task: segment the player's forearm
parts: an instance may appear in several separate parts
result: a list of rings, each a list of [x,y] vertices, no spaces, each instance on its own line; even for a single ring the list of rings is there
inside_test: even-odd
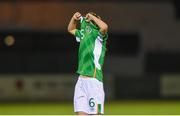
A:
[[[100,29],[100,31],[103,35],[104,34],[108,31],[108,26],[105,22],[100,19],[99,19],[96,17],[92,15],[92,20],[97,24]]]
[[[77,21],[80,20],[81,14],[78,12],[76,12],[71,19],[69,25],[68,26],[68,30],[71,34],[75,35],[75,33],[77,26]]]
[[[68,28],[68,32],[73,33],[71,32],[77,28],[77,20],[76,20],[72,17],[69,23]]]

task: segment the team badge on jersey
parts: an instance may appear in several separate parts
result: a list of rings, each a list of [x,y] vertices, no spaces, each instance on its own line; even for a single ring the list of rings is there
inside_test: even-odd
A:
[[[86,33],[90,34],[92,30],[90,26],[86,26],[85,30],[86,32]]]

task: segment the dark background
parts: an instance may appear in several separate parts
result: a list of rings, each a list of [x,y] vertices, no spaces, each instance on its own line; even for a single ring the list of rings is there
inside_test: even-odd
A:
[[[72,15],[77,11],[82,12],[84,15],[88,12],[93,11],[100,15],[109,27],[109,37],[107,43],[107,51],[104,68],[104,73],[105,89],[110,85],[106,85],[106,75],[112,75],[113,81],[112,87],[114,91],[112,99],[179,99],[180,97],[179,93],[180,88],[176,87],[172,89],[177,89],[177,93],[172,94],[167,92],[163,93],[162,91],[166,91],[166,86],[171,87],[175,83],[171,81],[171,77],[175,75],[176,84],[180,83],[180,36],[179,32],[180,26],[180,0],[97,0],[90,0],[85,2],[84,0],[5,0],[1,0],[0,4],[0,72],[2,79],[4,75],[17,75],[21,74],[26,75],[34,75],[39,74],[43,75],[68,74],[75,74],[77,67],[77,63],[78,43],[76,43],[75,38],[67,32],[67,26]],[[12,45],[7,45],[5,41],[9,35],[11,35],[15,41]],[[169,85],[162,85],[164,77],[170,79]],[[104,90],[108,93],[108,88]],[[69,78],[74,78],[70,76]]]

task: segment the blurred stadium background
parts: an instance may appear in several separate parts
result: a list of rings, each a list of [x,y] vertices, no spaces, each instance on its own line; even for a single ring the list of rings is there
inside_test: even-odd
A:
[[[109,35],[107,55],[104,66],[104,82],[106,94],[105,114],[180,114],[180,32],[180,0],[85,0],[1,0],[0,3],[0,114],[73,114],[73,103],[72,105],[74,86],[78,75],[74,74],[77,68],[77,59],[78,45],[73,37],[67,33],[67,25],[74,12],[78,11],[84,14],[90,11],[96,12],[109,24]]]

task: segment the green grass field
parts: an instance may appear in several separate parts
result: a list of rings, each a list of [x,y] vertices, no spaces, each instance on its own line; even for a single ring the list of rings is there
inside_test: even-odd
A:
[[[180,114],[180,101],[121,101],[115,102],[107,103],[105,105],[105,114],[114,114],[129,115],[134,114],[139,115],[143,114],[144,115],[151,115],[155,114],[160,115],[165,115]],[[57,102],[59,103],[0,103],[0,115],[9,115],[13,114],[18,115],[18,114],[29,115],[35,115],[33,114],[40,115],[40,114],[47,115],[61,115],[59,114],[70,115],[75,114],[73,111],[73,107],[72,103],[63,103]]]

